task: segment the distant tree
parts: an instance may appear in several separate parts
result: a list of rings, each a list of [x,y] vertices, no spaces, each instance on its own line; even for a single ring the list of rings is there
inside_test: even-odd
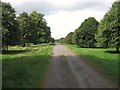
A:
[[[50,41],[51,43],[55,43],[55,39],[53,38],[51,38]]]
[[[119,23],[120,19],[120,9],[119,11],[120,5],[120,1],[115,1],[117,2],[114,2],[110,10],[106,13],[104,17],[101,21],[98,28],[98,33],[96,34],[96,38],[98,42],[98,46],[107,47],[116,47],[116,51],[119,52],[120,40],[120,29],[119,31],[120,25],[120,21]]]
[[[24,47],[26,42],[27,44],[30,40],[31,32],[31,26],[35,25],[31,23],[33,22],[31,22],[29,17],[27,13],[25,12],[21,13],[17,18],[17,20],[19,23],[21,34],[21,41]]]
[[[95,47],[96,46],[95,33],[97,32],[98,22],[94,17],[89,17],[89,18],[84,20],[84,21],[81,25],[76,31],[76,35],[75,38],[76,36],[76,41],[77,45],[79,45],[81,47]]]
[[[13,7],[8,3],[6,3],[2,2],[2,43],[3,49],[6,45],[8,48],[8,45],[14,45],[19,44],[20,40],[19,41],[20,37],[19,25],[16,19],[15,11]]]
[[[42,34],[44,34],[42,27],[44,27],[42,25],[43,17],[44,15],[40,13],[38,13],[35,11],[33,11],[29,16],[32,21],[33,25],[31,27],[31,34],[32,38],[31,36],[31,42],[35,44],[39,43],[40,41],[40,37],[41,39]]]
[[[73,32],[70,32],[65,38],[64,42],[70,44],[72,44]]]
[[[60,43],[64,43],[64,39],[66,38],[61,38],[57,41]]]
[[[76,29],[73,34],[72,39],[72,43],[74,44],[78,44],[79,38],[78,31],[80,30]]]
[[[38,13],[35,11],[33,11],[29,16],[31,19],[33,23],[32,30],[31,29],[32,33],[32,38],[31,39],[33,43],[46,43],[50,42],[51,36],[51,34],[50,27],[47,26],[47,22],[46,21],[43,17],[44,17],[44,14]]]
[[[51,36],[51,34],[50,27],[47,26],[47,22],[43,19],[42,23],[41,27],[42,25],[41,30],[42,30],[40,39],[40,43],[46,43],[50,42]]]

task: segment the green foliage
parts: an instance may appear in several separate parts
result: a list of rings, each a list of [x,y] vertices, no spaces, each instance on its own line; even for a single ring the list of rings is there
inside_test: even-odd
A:
[[[35,11],[33,11],[29,16],[33,24],[34,25],[30,26],[31,30],[31,35],[30,42],[34,43],[38,43],[40,38],[44,32],[43,33],[42,27],[42,23],[43,17],[44,15],[40,13],[38,13]]]
[[[46,21],[43,17],[44,17],[44,15],[40,13],[38,13],[35,11],[34,11],[28,16],[30,17],[32,21],[34,26],[31,27],[33,27],[32,32],[33,30],[32,35],[32,40],[33,38],[32,42],[35,43],[46,43],[50,42],[51,38],[51,34],[50,27],[47,26],[47,22]]]
[[[103,48],[110,47],[116,47],[116,52],[119,52],[120,40],[120,29],[119,31],[120,25],[120,9],[119,11],[120,5],[120,1],[116,1],[116,3],[115,1],[109,11],[105,14],[103,19],[102,19],[100,23],[97,22],[99,21],[96,21],[94,17],[89,17],[89,18],[84,20],[84,21],[80,26],[80,27],[75,30],[72,38],[72,42],[70,43],[76,44],[81,47],[105,47]],[[65,42],[65,39],[60,40],[63,42]]]
[[[61,38],[57,41],[60,43],[64,43],[64,39],[66,38]]]
[[[116,2],[118,1],[114,2],[110,10],[106,13],[104,17],[101,21],[98,27],[98,33],[96,34],[96,38],[98,42],[98,46],[107,47],[116,47],[118,50],[120,43],[120,29],[119,31],[120,25],[120,21],[119,23],[120,19],[120,9],[119,11],[120,5],[120,1]]]
[[[44,30],[42,36],[41,34],[40,43],[46,43],[51,42],[51,34],[50,27],[46,26],[42,29]]]
[[[20,14],[18,18],[17,16],[17,20],[19,23],[21,34],[21,41],[24,45],[26,43],[24,42],[29,42],[29,38],[31,34],[31,33],[30,29],[31,30],[30,26],[32,26],[32,22],[31,22],[29,17],[27,13],[25,12],[24,12]]]
[[[72,42],[73,32],[71,32],[65,37],[64,41],[65,43],[72,44]]]
[[[2,43],[3,47],[5,47],[9,45],[15,45],[22,44],[22,46],[24,46],[28,43],[32,43],[36,44],[41,43],[47,43],[51,41],[52,40],[53,42],[53,39],[51,39],[51,34],[50,27],[47,26],[47,22],[46,21],[43,17],[44,17],[44,15],[40,13],[38,13],[35,11],[34,10],[31,14],[27,14],[26,12],[21,13],[16,19],[15,11],[13,7],[8,3],[6,3],[2,2],[2,11],[4,12],[0,13],[1,15],[2,13]]]
[[[20,14],[17,18],[18,21],[20,25],[21,35],[22,43],[35,43],[33,44],[42,43],[46,43],[50,42],[51,38],[51,36],[50,27],[48,27],[46,22],[44,18],[43,17],[44,15],[40,13],[38,13],[35,11],[32,12],[32,13],[28,15],[28,14],[24,12]]]
[[[75,30],[72,37],[72,42],[73,44],[77,44],[77,31]]]
[[[96,42],[95,38],[95,34],[97,31],[98,21],[95,21],[97,20],[93,17],[89,17],[89,18],[84,20],[84,21],[81,25],[75,32],[73,39],[74,42],[81,47],[95,47],[96,45],[95,46]]]
[[[19,41],[20,35],[19,26],[17,21],[16,20],[15,11],[13,7],[12,9],[12,6],[8,3],[6,3],[2,2],[2,12],[3,10],[2,15],[2,43],[3,47],[6,46],[10,45],[14,45],[19,44],[19,43],[20,39]]]
[[[50,41],[51,43],[55,43],[55,39],[53,38],[51,38]]]

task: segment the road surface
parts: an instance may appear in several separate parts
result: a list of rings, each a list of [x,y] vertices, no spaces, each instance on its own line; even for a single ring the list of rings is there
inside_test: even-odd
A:
[[[50,66],[49,67],[49,68],[45,82],[45,88],[113,88],[115,87],[111,81],[107,79],[97,71],[90,66],[77,56],[64,46],[62,45],[55,45],[53,49],[53,55]]]

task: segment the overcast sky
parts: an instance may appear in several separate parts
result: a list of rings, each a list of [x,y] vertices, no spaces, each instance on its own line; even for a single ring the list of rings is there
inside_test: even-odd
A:
[[[100,21],[103,17],[106,12],[107,11],[108,11],[112,4],[115,0],[1,0],[4,2],[10,2],[15,9],[17,15],[23,12],[27,12],[30,13],[34,10],[35,10],[46,15],[44,17],[47,21],[49,27],[50,25],[52,34],[51,32],[53,38],[58,39],[62,37],[64,37],[70,32],[72,32],[80,26],[80,25],[84,20],[85,19],[89,17],[95,17],[96,19],[96,20]]]

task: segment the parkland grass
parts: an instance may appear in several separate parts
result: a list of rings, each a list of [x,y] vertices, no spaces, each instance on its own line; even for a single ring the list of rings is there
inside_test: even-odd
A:
[[[118,54],[113,53],[109,53],[111,50],[111,52],[115,50],[114,48],[105,49],[101,48],[80,48],[76,45],[66,45],[67,47],[71,49],[74,53],[78,54],[81,58],[97,68],[97,70],[99,70],[103,72],[104,74],[108,76],[108,78],[110,78],[117,83],[118,83],[118,80],[120,77],[118,74]]]
[[[10,47],[8,52],[3,52],[2,59],[2,84],[3,88],[37,88],[44,87],[44,81],[47,70],[50,60],[52,53],[52,47],[54,46],[46,44],[41,44],[43,45],[33,45],[29,47],[20,47],[18,46]]]

